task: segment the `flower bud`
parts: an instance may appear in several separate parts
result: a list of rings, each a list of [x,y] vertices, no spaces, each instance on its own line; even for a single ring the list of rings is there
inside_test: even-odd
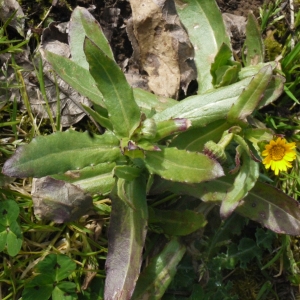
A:
[[[216,160],[221,164],[225,163],[227,158],[226,155],[224,148],[220,145],[212,141],[208,141],[204,146],[203,153],[209,157]]]
[[[157,128],[155,121],[152,119],[146,119],[143,123],[142,125],[140,134],[142,135],[144,139],[151,139],[155,137],[156,136]]]

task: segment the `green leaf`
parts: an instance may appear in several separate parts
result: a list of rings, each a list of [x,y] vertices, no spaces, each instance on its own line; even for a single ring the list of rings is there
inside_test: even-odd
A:
[[[198,94],[202,94],[208,90],[213,88],[212,82],[212,78],[210,71],[211,64],[220,47],[224,43],[230,45],[230,41],[227,35],[221,14],[215,1],[211,0],[193,0],[187,1],[175,0],[176,7],[181,21],[187,30],[190,39],[195,49],[195,62],[197,67],[198,79]]]
[[[233,185],[228,191],[225,198],[223,200],[221,205],[220,212],[221,217],[225,219],[230,216],[233,211],[235,210],[239,203],[248,193],[252,189],[256,182],[258,178],[259,174],[259,164],[250,157],[246,151],[242,151],[242,165],[238,174],[235,178]],[[238,146],[237,153],[241,150]],[[240,155],[239,153],[236,154]]]
[[[94,79],[88,70],[67,58],[47,51],[45,51],[45,55],[47,60],[52,66],[54,70],[64,81],[70,85],[75,89],[82,95],[90,99],[93,103],[103,107],[105,107],[103,100],[103,96],[96,86]],[[160,97],[146,91],[136,88],[133,89],[134,97],[138,105],[147,117],[151,117],[156,111],[159,112],[163,110],[176,104],[178,101],[168,98]]]
[[[71,16],[69,27],[69,42],[72,59],[74,62],[88,70],[89,66],[83,49],[84,40],[86,36],[98,46],[109,58],[114,59],[112,51],[108,42],[102,30],[100,25],[90,13],[87,9],[78,6],[74,10]]]
[[[18,223],[15,221],[13,222],[11,222],[10,226],[5,230],[9,231],[7,233],[6,244],[7,242],[7,253],[11,256],[16,256],[19,252],[22,246],[23,240],[22,232],[20,227]]]
[[[165,234],[179,236],[184,236],[189,234],[199,229],[204,227],[207,223],[203,214],[198,212],[196,212],[189,210],[182,211],[166,210],[160,210],[152,208],[149,211],[149,223],[153,223],[161,228]]]
[[[263,97],[259,103],[258,106],[259,109],[271,103],[272,103],[279,98],[279,97],[282,93],[284,89],[285,78],[279,75],[273,75],[270,82],[268,86],[265,90]]]
[[[76,284],[73,282],[59,282],[54,288],[52,294],[52,300],[73,300],[78,299],[78,297],[76,293]]]
[[[22,300],[33,300],[31,299],[47,300],[49,299],[52,293],[53,287],[53,282],[54,284],[52,277],[48,275],[48,270],[45,274],[36,276],[36,277],[32,279],[29,283],[25,284],[25,287],[22,294]]]
[[[149,299],[153,300],[157,299],[161,299],[169,285],[176,273],[176,268],[178,264],[182,258],[186,250],[185,246],[179,242],[177,238],[172,238],[168,244],[164,248],[161,253],[151,259],[149,263],[140,276],[133,294],[131,300]]]
[[[67,58],[47,51],[45,51],[45,56],[47,60],[51,65],[54,70],[62,79],[76,90],[82,95],[90,99],[94,103],[101,106],[105,106],[103,101],[103,97],[101,93],[96,86],[95,81],[91,75],[88,70]]]
[[[275,70],[278,65],[278,63],[274,61],[270,61],[272,62],[260,63],[256,65],[252,65],[244,67],[243,67],[239,73],[239,80],[245,79],[245,78],[254,76],[265,66],[271,66],[273,71],[274,70]]]
[[[114,169],[114,175],[118,177],[118,178],[122,178],[127,180],[130,181],[140,176],[142,170],[139,168],[132,166],[116,166]]]
[[[139,88],[135,88],[133,89],[134,97],[135,99],[142,112],[144,112],[147,117],[150,118],[155,112],[159,112],[178,103],[179,102],[175,100],[170,98],[166,98],[161,96],[158,96],[154,94]]]
[[[210,71],[213,78],[213,84],[215,88],[217,88],[223,86],[229,85],[238,81],[238,76],[241,69],[241,65],[239,62],[235,62],[231,60],[232,56],[232,52],[228,45],[224,43],[223,43],[220,48],[211,66],[211,70]]]
[[[237,248],[235,244],[232,244],[229,246],[227,256],[228,254],[227,260],[226,267],[230,269],[234,269],[234,268],[239,261],[240,263],[240,267],[244,269],[247,268],[247,264],[255,257],[259,260],[261,260],[262,253],[262,249],[259,248],[254,240],[249,238],[242,238]]]
[[[155,137],[151,140],[154,141],[158,141],[164,138],[174,134],[187,131],[190,126],[191,126],[191,122],[187,119],[181,118],[174,118],[176,119],[172,119],[159,122],[156,124],[157,128],[157,131]]]
[[[237,213],[252,220],[260,223],[265,227],[277,233],[293,235],[300,235],[300,208],[298,202],[280,190],[265,183],[257,181],[254,187],[253,187],[235,210]],[[234,181],[234,176],[230,175],[211,181],[191,185],[182,183],[176,183],[164,180],[160,180],[155,184],[156,188],[151,191],[152,194],[161,193],[164,191],[170,191],[176,194],[181,194],[190,195],[205,201],[212,201],[218,204],[225,198],[227,191],[231,188]]]
[[[111,190],[116,180],[113,177],[113,170],[116,164],[107,162],[108,163],[102,163],[94,166],[90,166],[79,170],[70,170],[62,174],[52,175],[51,177],[56,179],[65,181],[73,184],[79,187],[86,192],[88,192],[91,194],[108,194]]]
[[[281,63],[282,67],[283,70],[287,72],[285,73],[289,73],[290,71],[297,62],[298,64],[300,52],[300,43],[296,43],[295,47],[292,49],[290,53],[289,53],[283,58]]]
[[[224,175],[222,168],[219,163],[211,159],[202,153],[190,152],[183,150],[179,150],[175,148],[165,148],[161,147],[162,151],[146,152],[146,156],[145,160],[146,166],[151,173],[156,174],[168,180],[175,181],[193,183],[210,180]]]
[[[249,140],[250,141],[254,144],[257,145],[258,142],[263,142],[261,141],[269,142],[272,138],[273,140],[274,133],[271,129],[265,128],[266,129],[256,128],[248,128],[243,131],[245,140]]]
[[[86,106],[82,104],[82,106],[85,110],[87,114],[88,114],[98,123],[103,127],[111,131],[113,131],[113,128],[111,123],[108,118],[107,111],[106,109],[96,104],[93,105],[94,110],[88,106]],[[100,112],[101,110],[101,114]]]
[[[272,76],[272,69],[269,65],[261,69],[254,77],[250,83],[240,95],[230,110],[228,114],[228,122],[235,124],[240,121],[245,121],[246,117],[252,113],[257,106],[259,102],[262,98],[268,85],[271,80]]]
[[[14,201],[12,200],[7,200],[5,201],[1,201],[0,204],[0,213],[1,217],[0,220],[0,224],[4,226],[8,226],[18,218],[19,214],[19,208],[18,204]]]
[[[208,259],[212,259],[220,250],[221,249],[219,248],[224,246],[228,240],[232,240],[234,235],[240,236],[243,229],[247,222],[247,220],[241,216],[237,214],[232,214],[231,216],[221,223],[221,225],[217,229],[209,240],[208,245],[207,251],[207,255]]]
[[[154,115],[153,118],[156,122],[177,118],[185,118],[190,120],[194,128],[202,127],[208,124],[221,119],[225,120],[230,109],[250,82],[252,78],[246,78],[240,82],[208,92],[202,95],[191,96],[181,101],[177,104],[161,112]]]
[[[211,140],[217,143],[223,135],[224,131],[230,129],[231,125],[223,120],[219,120],[209,124],[205,127],[192,129],[182,133],[178,134],[172,141],[169,146],[171,147],[175,147],[179,149],[185,149],[190,151],[201,152],[203,149],[205,143]]]
[[[53,279],[53,283],[56,282],[61,281],[61,280],[66,278],[71,275],[71,273],[75,271],[76,267],[76,263],[70,258],[66,255],[58,254],[49,254],[41,261],[37,264],[36,268],[37,272],[41,273],[41,275],[47,274]]]
[[[104,98],[105,105],[108,111],[109,118],[113,126],[116,135],[121,138],[125,137],[129,138],[133,132],[138,126],[140,122],[140,110],[134,99],[133,92],[119,66],[91,41],[86,37],[84,45],[84,49],[89,66],[90,72],[94,79],[98,88],[101,92]]]
[[[88,166],[106,162],[114,162],[121,154],[118,146],[119,142],[114,135],[107,133],[100,136],[95,135],[92,139],[88,133],[81,133],[70,130],[66,132],[60,132],[47,136],[40,136],[32,140],[31,144],[21,146],[11,158],[7,160],[3,167],[3,173],[9,176],[16,177],[39,177],[65,172],[69,170],[81,169]]]
[[[23,238],[21,229],[19,225],[16,220],[19,215],[19,207],[15,201],[12,200],[0,201],[0,212],[1,216],[0,221],[0,253],[7,247],[7,252],[10,256],[14,256],[18,254],[22,246]]]
[[[130,298],[133,291],[140,272],[140,268],[142,260],[142,254],[146,233],[147,220],[148,218],[146,196],[146,183],[143,177],[141,176],[129,182],[119,178],[116,186],[111,195],[112,205],[112,211],[110,221],[108,236],[108,254],[106,264],[105,299],[126,300]]]
[[[252,13],[248,13],[248,19],[246,27],[246,36],[245,45],[247,48],[246,66],[253,65],[255,65],[264,61],[264,54],[263,43],[259,26],[255,17]]]

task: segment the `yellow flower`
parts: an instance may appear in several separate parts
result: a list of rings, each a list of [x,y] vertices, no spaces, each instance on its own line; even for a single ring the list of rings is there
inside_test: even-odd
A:
[[[275,173],[275,175],[279,175],[279,171],[287,171],[287,168],[293,167],[292,166],[290,162],[294,160],[296,157],[296,152],[292,149],[296,148],[296,144],[294,142],[290,143],[287,143],[285,139],[278,137],[276,141],[271,139],[270,143],[265,146],[265,150],[262,152],[262,156],[267,156],[263,159],[263,163],[268,170],[271,166],[271,168]]]

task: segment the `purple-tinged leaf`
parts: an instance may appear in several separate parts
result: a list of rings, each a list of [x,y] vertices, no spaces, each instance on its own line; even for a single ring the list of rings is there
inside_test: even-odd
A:
[[[57,180],[47,176],[39,179],[34,179],[32,186],[32,198],[34,206],[34,211],[35,215],[42,219],[51,220],[57,223],[61,223],[74,221],[78,219],[83,215],[86,214],[93,209],[93,204],[92,197],[75,185],[59,180]]]
[[[252,113],[258,105],[264,94],[272,77],[272,66],[265,66],[254,76],[252,80],[238,98],[238,99],[234,104],[229,111],[227,119],[231,123],[235,124],[241,121],[245,121],[246,117]]]
[[[197,128],[193,128],[185,132],[178,134],[172,141],[169,146],[178,148],[179,149],[185,149],[190,151],[201,152],[203,149],[206,142],[210,141],[219,142],[225,130],[227,130],[232,126],[223,120],[220,120],[207,125],[208,126]]]
[[[129,182],[119,178],[117,184],[111,195],[112,205],[112,211],[110,221],[108,236],[108,254],[106,262],[106,278],[104,300],[130,300],[139,275],[142,259],[142,254],[146,233],[147,220],[148,218],[146,196],[146,182],[142,176]]]
[[[146,158],[145,160],[146,166],[151,173],[156,174],[168,180],[191,183],[197,183],[203,181],[211,180],[224,175],[223,169],[219,163],[203,154],[202,153],[190,152],[183,150],[179,150],[175,148],[165,148],[161,147],[162,151],[150,152],[151,151],[146,152]]]
[[[242,150],[242,158],[243,163],[237,175],[231,188],[228,190],[226,195],[222,202],[220,210],[221,217],[224,219],[230,216],[233,211],[235,210],[239,203],[248,193],[254,186],[259,175],[259,164],[251,159],[251,158],[245,150],[244,152],[239,145],[237,148],[237,154]]]
[[[277,233],[293,235],[300,235],[300,208],[298,202],[284,193],[280,190],[268,184],[257,181],[255,186],[251,189],[246,197],[242,200],[240,204],[235,210],[238,214],[260,223],[265,227]],[[190,195],[206,202],[211,201],[219,205],[226,195],[228,190],[232,187],[234,180],[234,176],[230,175],[209,182],[205,182],[191,185],[183,183],[176,183],[159,179],[154,186],[157,187],[151,191],[152,194],[156,194],[165,191],[170,191],[176,194],[181,194]]]
[[[36,138],[29,144],[19,147],[16,152],[11,158],[7,160],[3,167],[2,172],[6,175],[13,177],[41,177],[60,173],[72,170],[78,170],[91,165],[95,165],[106,162],[113,162],[121,155],[119,147],[119,141],[114,135],[107,133],[100,136],[95,135],[92,139],[88,134],[70,130],[65,132],[59,132],[46,136],[40,136]]]
[[[140,110],[134,98],[133,91],[126,79],[124,74],[115,61],[110,58],[88,38],[86,38],[84,44],[84,49],[89,66],[90,73],[93,77],[96,83],[97,87],[104,97],[104,102],[108,112],[109,119],[112,124],[116,135],[121,138],[129,138],[140,123]]]
[[[277,233],[293,235],[300,235],[300,208],[298,202],[278,189],[265,183],[257,182],[255,186],[237,208],[236,212],[242,215],[260,223],[264,226]]]
[[[184,236],[190,234],[195,231],[199,229],[204,227],[207,223],[207,222],[203,214],[199,212],[195,212],[190,210],[179,211],[169,210],[160,210],[151,208],[149,211],[149,223],[152,223],[159,227],[165,234],[176,236]]]

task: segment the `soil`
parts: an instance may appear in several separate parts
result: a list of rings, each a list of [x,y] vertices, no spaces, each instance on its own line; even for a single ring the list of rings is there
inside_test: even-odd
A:
[[[120,64],[122,64],[126,58],[130,58],[133,51],[126,32],[126,24],[131,15],[131,10],[129,2],[125,0],[110,0],[104,1],[82,0],[70,0],[66,1],[60,0],[53,0],[52,4],[52,8],[48,16],[43,25],[44,25],[51,21],[64,22],[69,21],[71,14],[71,9],[75,8],[78,5],[89,9],[97,20],[99,21],[113,49],[116,61]],[[217,3],[222,13],[228,13],[246,17],[251,10],[258,18],[259,12],[258,8],[263,4],[264,0],[249,0],[245,1],[241,0],[217,0]],[[23,1],[22,8],[25,14],[29,15],[29,19],[27,23],[27,28],[35,28],[40,22],[40,17],[46,13],[45,8],[50,6],[44,1],[40,1],[37,3],[32,0]],[[233,38],[233,46],[234,50],[240,48],[244,41],[244,37],[236,33]]]
[[[246,1],[240,0],[228,0],[230,1],[224,0],[217,0],[218,5],[222,13],[230,13],[236,15],[248,17],[247,16],[250,10],[251,11],[258,17],[259,13],[259,7],[261,7],[264,1],[262,0],[250,0]]]

